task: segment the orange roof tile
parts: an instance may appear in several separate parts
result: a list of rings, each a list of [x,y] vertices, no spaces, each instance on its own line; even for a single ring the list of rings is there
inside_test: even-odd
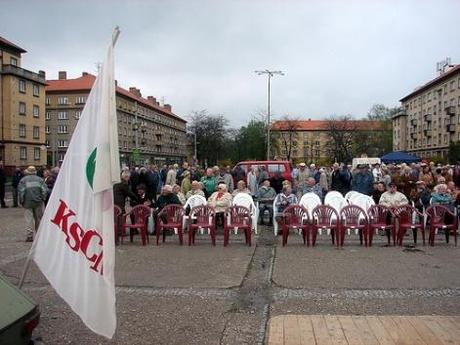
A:
[[[8,47],[19,52],[20,53],[26,53],[27,51],[11,42],[4,38],[0,36],[0,45],[3,45]]]
[[[81,77],[73,79],[47,80],[46,92],[57,93],[57,92],[82,91],[90,91],[96,79],[94,75],[88,73],[84,73]],[[186,123],[186,121],[166,108],[155,104],[149,100],[142,97],[140,97],[121,87],[117,86],[116,90],[117,94],[127,97],[147,107],[161,112],[162,113],[173,117]]]
[[[298,131],[327,131],[329,121],[325,120],[297,120],[295,121],[289,121],[291,122],[295,122],[295,126]],[[376,130],[381,129],[382,122],[380,121],[354,120],[346,122],[350,129],[369,130]],[[292,126],[291,124],[286,121],[277,121],[272,124],[271,130],[278,131],[286,130]],[[347,126],[344,127],[347,128]]]

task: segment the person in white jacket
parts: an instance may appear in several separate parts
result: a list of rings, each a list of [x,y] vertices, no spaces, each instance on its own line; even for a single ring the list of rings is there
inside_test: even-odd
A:
[[[388,191],[384,192],[381,196],[379,202],[380,205],[383,205],[389,207],[397,207],[399,206],[408,204],[408,200],[406,196],[402,193],[398,191],[397,192],[397,187],[395,183],[391,183],[390,182]]]

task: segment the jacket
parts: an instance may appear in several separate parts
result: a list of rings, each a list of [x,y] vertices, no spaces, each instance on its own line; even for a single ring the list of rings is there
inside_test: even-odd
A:
[[[363,173],[359,172],[360,173],[356,173],[353,177],[352,184],[352,190],[355,191],[371,196],[373,192],[373,185],[374,179],[372,173],[368,172],[367,173]]]
[[[48,193],[48,189],[43,179],[36,175],[27,175],[20,180],[18,187],[19,203],[25,208],[35,208],[43,204],[47,197]]]

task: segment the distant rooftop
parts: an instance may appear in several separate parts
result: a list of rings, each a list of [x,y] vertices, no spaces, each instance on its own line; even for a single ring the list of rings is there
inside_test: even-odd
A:
[[[4,38],[0,36],[0,47],[6,47],[19,53],[26,53],[27,51],[13,43]]]

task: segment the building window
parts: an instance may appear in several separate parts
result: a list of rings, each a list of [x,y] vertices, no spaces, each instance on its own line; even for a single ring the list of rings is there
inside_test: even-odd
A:
[[[38,118],[39,116],[39,106],[37,105],[33,105],[33,117],[34,117]]]
[[[455,90],[455,81],[451,81],[450,86],[450,90],[451,92]]]
[[[19,102],[19,114],[22,115],[26,115],[26,103],[22,102]]]
[[[46,102],[45,100],[46,104],[46,105],[50,105],[51,104],[50,99],[49,97],[46,97]]]
[[[58,140],[58,147],[67,147],[68,145],[68,144],[67,140]]]
[[[40,135],[40,127],[36,126],[34,126],[33,129],[33,138],[35,139],[39,139]]]
[[[68,126],[66,125],[59,125],[58,128],[58,133],[62,134],[64,133],[68,133]]]
[[[81,115],[81,111],[75,111],[75,119],[78,120],[80,119]]]
[[[34,160],[40,160],[40,148],[35,147],[34,150]]]
[[[19,92],[24,93],[26,92],[26,81],[21,79],[19,81]]]
[[[33,96],[38,97],[39,97],[39,85],[37,84],[33,84]]]
[[[58,104],[61,105],[67,105],[68,103],[68,97],[66,96],[59,96],[58,99]]]
[[[27,160],[27,147],[22,146],[21,148],[20,146],[20,160]]]
[[[51,118],[51,113],[52,112],[48,111],[47,110],[45,118],[46,120],[50,120]]]
[[[48,134],[50,133],[50,127],[51,126],[47,125],[45,127],[45,133]]]
[[[18,60],[16,58],[12,57],[10,57],[10,64],[14,66],[17,66],[18,62]]]
[[[22,138],[26,138],[26,125],[24,124],[20,124],[19,127],[19,137]]]
[[[86,97],[80,96],[76,97],[75,105],[76,104],[84,104],[86,101]]]
[[[50,143],[49,140],[45,140],[45,144],[48,149],[50,147]]]
[[[68,115],[67,111],[59,111],[58,114],[58,119],[61,120],[66,120],[68,119]]]

